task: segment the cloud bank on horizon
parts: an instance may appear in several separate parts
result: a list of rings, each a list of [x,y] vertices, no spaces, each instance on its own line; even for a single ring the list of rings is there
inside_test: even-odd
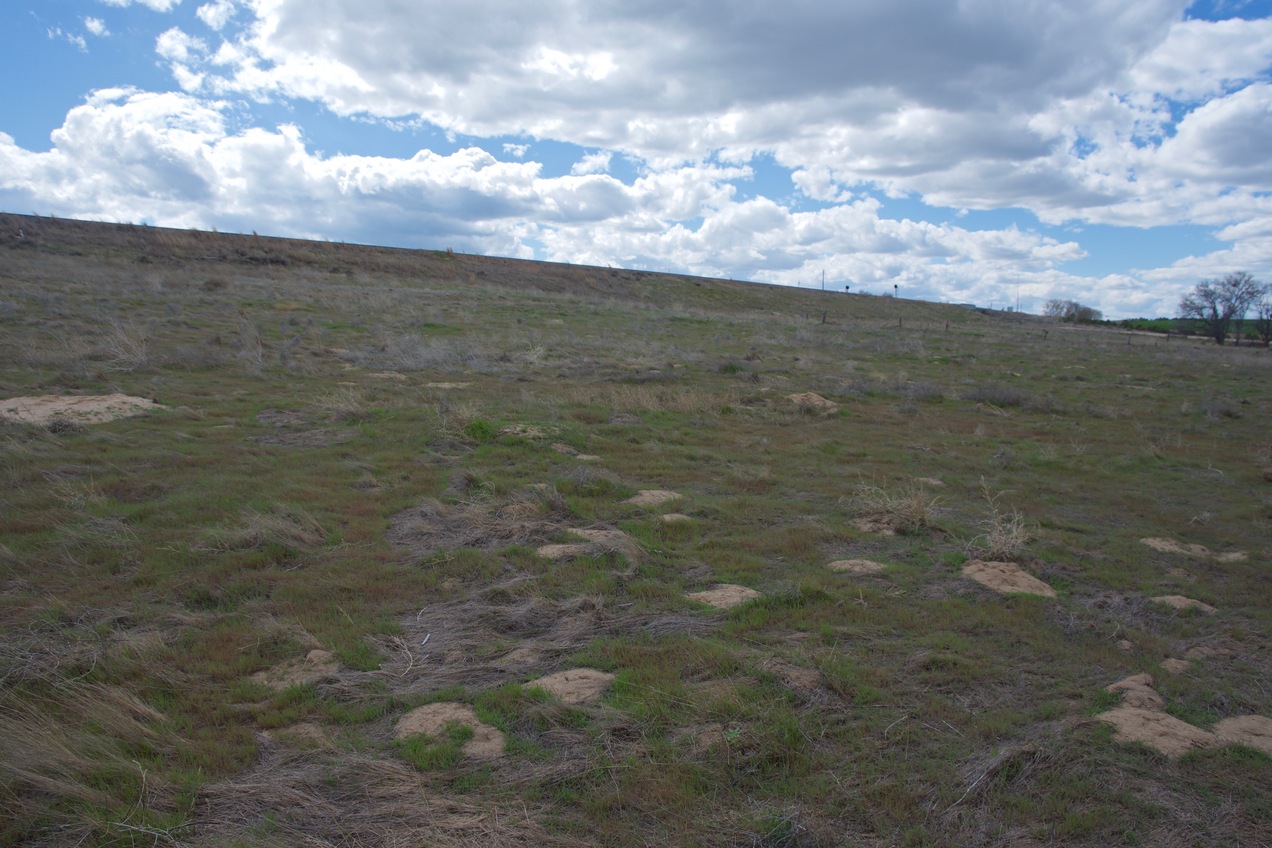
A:
[[[1171,314],[1181,293],[1199,279],[1241,269],[1272,281],[1272,16],[1267,3],[1171,0],[896,0],[888,5],[736,2],[729,9],[701,0],[549,0],[532,4],[499,0],[419,6],[388,0],[59,0],[62,19],[31,8],[51,74],[67,51],[83,57],[65,85],[80,87],[46,149],[16,140],[16,115],[0,116],[0,208],[12,211],[468,251],[809,285],[826,275],[838,287],[984,304],[1072,297],[1116,316]],[[128,32],[144,41],[161,73],[137,76],[108,58]]]

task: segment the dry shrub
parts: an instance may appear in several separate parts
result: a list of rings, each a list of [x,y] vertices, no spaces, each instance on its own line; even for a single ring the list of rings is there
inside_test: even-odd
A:
[[[1014,559],[1020,556],[1034,536],[1034,528],[1014,506],[1009,512],[999,508],[998,501],[1004,493],[992,495],[983,477],[980,482],[981,491],[991,514],[980,524],[984,532],[969,543],[969,548],[983,558],[997,561]]]
[[[149,362],[149,337],[147,331],[132,321],[113,321],[100,345],[100,354],[106,361],[107,370],[129,372],[145,367]]]
[[[929,488],[920,484],[909,482],[894,490],[865,483],[858,484],[851,495],[846,499],[851,510],[858,515],[872,519],[897,533],[914,534],[933,526],[940,498],[933,495]]]

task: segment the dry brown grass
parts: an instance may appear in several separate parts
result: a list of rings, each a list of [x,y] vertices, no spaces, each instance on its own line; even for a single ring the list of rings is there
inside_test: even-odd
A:
[[[941,499],[933,494],[927,486],[914,482],[908,482],[892,488],[862,482],[854,487],[852,494],[843,499],[854,513],[875,522],[879,525],[900,534],[916,534],[933,527]]]
[[[989,516],[980,523],[984,532],[972,539],[968,546],[969,550],[986,559],[995,560],[1010,560],[1020,557],[1035,534],[1035,528],[1014,506],[1008,511],[999,506],[999,501],[1005,493],[992,494],[987,482],[981,477],[980,488],[989,511]]]

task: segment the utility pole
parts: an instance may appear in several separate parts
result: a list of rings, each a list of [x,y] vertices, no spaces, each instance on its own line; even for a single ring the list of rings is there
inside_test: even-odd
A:
[[[822,275],[822,291],[825,291],[825,272],[823,268]]]

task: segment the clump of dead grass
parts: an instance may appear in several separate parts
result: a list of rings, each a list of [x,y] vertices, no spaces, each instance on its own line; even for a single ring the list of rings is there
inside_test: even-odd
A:
[[[148,366],[150,359],[149,343],[150,337],[148,330],[132,321],[124,321],[116,320],[111,323],[99,346],[100,355],[106,360],[106,370],[130,372]]]
[[[855,486],[851,495],[844,499],[851,511],[873,526],[899,534],[916,534],[933,527],[941,499],[933,494],[929,487],[913,482],[908,482],[893,488],[863,482]]]
[[[207,532],[206,536],[208,548],[221,551],[244,550],[274,545],[293,550],[305,550],[315,548],[324,542],[327,534],[319,521],[304,508],[293,505],[277,504],[263,512],[251,510],[244,513],[242,521],[238,526],[214,528]]]
[[[968,545],[969,551],[985,559],[994,560],[1010,560],[1020,557],[1035,534],[1034,527],[1015,506],[1008,510],[1000,507],[998,502],[1005,493],[992,494],[987,482],[982,478],[980,482],[980,489],[989,511],[988,517],[981,522],[982,533],[971,540]]]
[[[399,513],[391,519],[388,537],[390,542],[421,556],[462,548],[492,550],[513,545],[530,546],[545,544],[561,533],[569,513],[561,496],[554,490],[535,490],[531,489],[501,501],[487,498],[461,505],[450,505],[429,497],[416,506]]]

